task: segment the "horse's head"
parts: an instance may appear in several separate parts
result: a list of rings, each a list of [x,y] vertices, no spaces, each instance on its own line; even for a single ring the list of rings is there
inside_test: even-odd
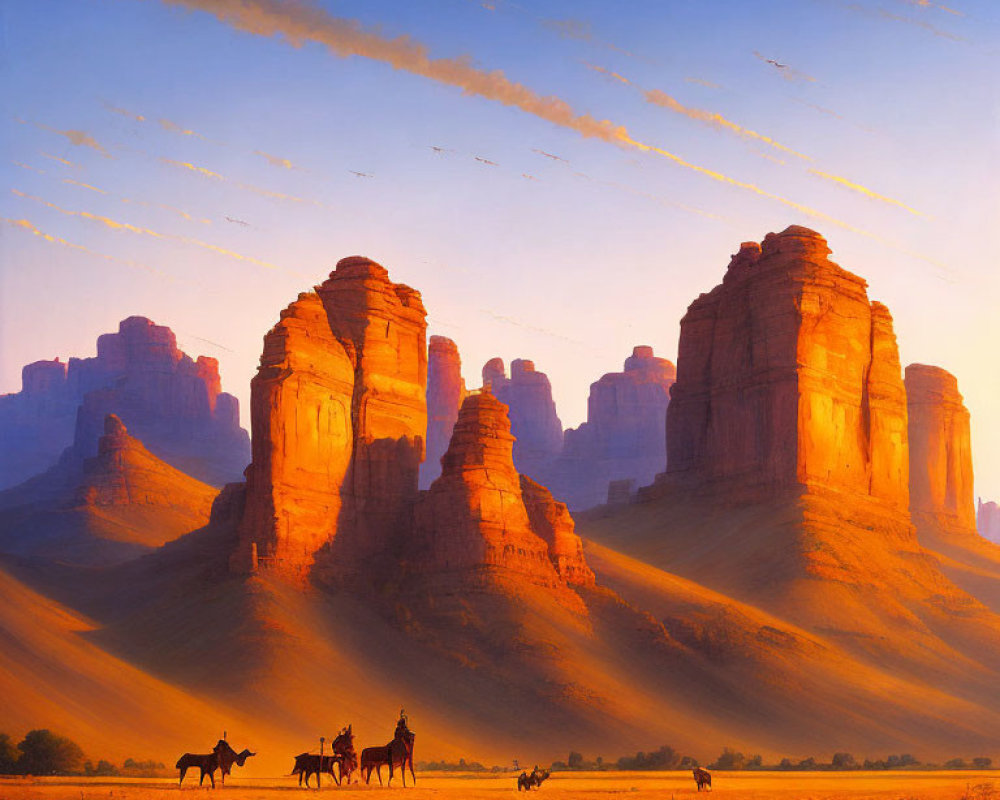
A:
[[[250,749],[245,749],[240,753],[234,755],[235,763],[239,766],[244,766],[246,759],[257,754],[248,750]]]

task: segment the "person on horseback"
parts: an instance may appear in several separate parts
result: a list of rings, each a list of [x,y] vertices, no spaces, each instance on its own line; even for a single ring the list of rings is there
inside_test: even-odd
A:
[[[394,738],[399,739],[405,739],[406,735],[410,733],[408,726],[408,718],[404,709],[401,708],[399,720],[397,722],[394,734]]]

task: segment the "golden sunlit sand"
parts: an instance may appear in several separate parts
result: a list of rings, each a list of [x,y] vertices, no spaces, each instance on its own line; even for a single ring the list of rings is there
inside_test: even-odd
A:
[[[778,797],[787,800],[832,800],[842,798],[871,798],[955,800],[966,797],[985,800],[993,796],[991,784],[1000,788],[1000,777],[991,772],[955,771],[896,771],[892,772],[790,773],[762,772],[713,772],[714,792],[734,800],[761,800]],[[196,781],[178,790],[176,781],[161,779],[85,778],[55,778],[47,779],[0,779],[0,797],[7,800],[147,800],[175,795],[178,791],[201,792]],[[689,771],[652,772],[556,773],[537,791],[537,795],[569,795],[579,798],[601,798],[620,795],[636,798],[663,798],[697,794]],[[342,787],[324,783],[321,793],[352,796],[374,792],[404,792],[414,800],[439,797],[473,800],[517,792],[514,774],[481,776],[468,773],[418,774],[417,787],[397,785],[398,775],[391,789],[381,789],[377,785]],[[247,779],[234,776],[221,791],[232,800],[252,800],[287,797],[289,791],[302,792],[294,778]]]

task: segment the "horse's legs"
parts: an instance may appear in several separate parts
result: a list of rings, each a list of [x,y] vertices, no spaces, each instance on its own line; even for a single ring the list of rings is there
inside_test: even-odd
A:
[[[215,788],[214,779],[214,770],[211,770],[208,772],[213,790]]]
[[[382,786],[383,785],[381,777],[381,763],[380,763],[376,765],[376,770],[379,781],[380,786]]]
[[[180,768],[179,786],[181,785],[185,776],[187,769],[186,765]]]
[[[413,765],[413,758],[412,753],[409,756],[409,764],[414,786],[415,786],[415,775]],[[405,763],[404,766],[405,768]]]

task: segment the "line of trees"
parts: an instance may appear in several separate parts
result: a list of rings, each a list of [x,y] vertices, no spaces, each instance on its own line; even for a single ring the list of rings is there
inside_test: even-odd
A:
[[[858,761],[851,753],[835,752],[829,762],[822,762],[813,757],[798,759],[782,758],[779,763],[765,764],[761,754],[748,755],[726,746],[716,760],[706,765],[710,769],[726,771],[752,770],[769,771],[806,771],[893,770],[907,769],[916,770],[985,770],[994,768],[992,759],[984,756],[969,759],[955,758],[941,764],[920,762],[910,754],[890,755],[883,759]],[[697,759],[680,753],[668,745],[663,745],[659,749],[649,752],[640,751],[633,755],[622,756],[615,761],[606,761],[600,756],[590,761],[577,751],[570,752],[566,761],[556,761],[551,764],[552,771],[598,771],[617,770],[624,771],[649,770],[664,771],[688,769],[701,766]]]
[[[104,776],[127,775],[131,776],[158,775],[166,769],[162,762],[126,759],[121,768],[106,760],[99,760],[96,764],[86,759],[82,748],[69,738],[55,734],[47,729],[37,729],[28,732],[22,741],[15,746],[9,735],[0,732],[0,775],[71,775]]]

